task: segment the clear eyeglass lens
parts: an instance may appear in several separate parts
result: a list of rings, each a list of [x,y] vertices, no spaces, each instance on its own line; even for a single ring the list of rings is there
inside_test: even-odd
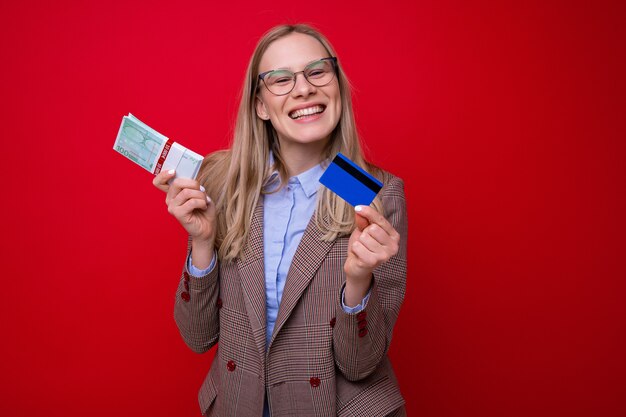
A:
[[[331,61],[327,60],[321,60],[313,63],[306,67],[304,71],[305,76],[310,83],[316,86],[323,86],[329,83],[333,79],[334,75],[334,69]]]
[[[292,72],[285,70],[277,70],[269,73],[265,75],[264,80],[266,85],[270,91],[276,94],[285,94],[289,92],[293,87],[294,83],[294,75]]]
[[[321,60],[309,64],[303,71],[305,77],[312,85],[320,87],[329,84],[334,77],[334,70],[333,63],[329,60]],[[268,89],[273,93],[279,95],[283,95],[288,93],[293,89],[295,82],[295,76],[293,72],[285,70],[277,70],[269,73],[264,77],[264,81]]]

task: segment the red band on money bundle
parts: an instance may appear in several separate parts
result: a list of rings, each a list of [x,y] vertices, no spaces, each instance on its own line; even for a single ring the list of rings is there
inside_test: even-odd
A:
[[[173,141],[172,140],[168,140],[165,145],[156,165],[156,167],[154,173],[155,175],[160,173],[161,170],[164,162],[168,154],[173,143]]]

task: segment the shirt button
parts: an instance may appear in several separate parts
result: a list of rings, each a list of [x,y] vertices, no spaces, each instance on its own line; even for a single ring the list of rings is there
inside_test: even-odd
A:
[[[364,329],[367,325],[367,321],[365,320],[363,320],[358,322],[358,328],[360,329]]]
[[[334,327],[336,323],[336,318],[334,317],[330,320],[330,324],[331,328],[335,328]]]
[[[368,334],[368,330],[367,328],[363,328],[359,330],[358,335],[358,336],[362,338],[363,337]]]
[[[181,297],[185,302],[189,302],[190,298],[190,294],[186,291],[185,291],[181,293]]]
[[[233,372],[234,371],[236,367],[236,363],[232,360],[229,360],[227,363],[227,368],[229,372]]]
[[[189,291],[189,283],[188,281],[184,281],[184,286],[186,291]]]
[[[357,320],[359,320],[360,321],[365,319],[367,315],[366,311],[361,311],[363,312],[359,312],[356,316]]]
[[[310,380],[310,385],[313,387],[318,387],[320,384],[320,379],[316,377],[311,377]]]
[[[185,271],[184,270],[183,275],[184,281],[189,281],[189,274]]]

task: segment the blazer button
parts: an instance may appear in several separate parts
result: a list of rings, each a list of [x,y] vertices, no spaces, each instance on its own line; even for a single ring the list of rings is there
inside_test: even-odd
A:
[[[367,321],[365,320],[363,320],[358,322],[358,328],[360,329],[364,329],[367,325]]]
[[[187,292],[185,291],[181,293],[181,297],[185,302],[189,302],[190,298],[190,294]]]
[[[222,302],[221,298],[218,298],[216,304],[217,308],[220,309],[222,308]]]
[[[313,387],[318,387],[320,384],[320,379],[316,377],[311,377],[310,380],[310,385]]]
[[[368,334],[368,330],[367,328],[363,328],[359,330],[358,335],[358,336],[362,338],[363,337]]]
[[[184,281],[189,281],[189,277],[190,277],[188,273],[185,271],[184,270],[183,275]]]
[[[331,327],[331,328],[335,328],[334,327],[336,323],[336,319],[334,316],[330,321],[330,323],[329,323]]]
[[[236,367],[236,363],[232,360],[229,360],[227,363],[227,368],[229,372],[233,372],[234,371]]]
[[[364,320],[365,319],[367,315],[366,311],[360,311],[356,316],[357,320],[360,321]]]

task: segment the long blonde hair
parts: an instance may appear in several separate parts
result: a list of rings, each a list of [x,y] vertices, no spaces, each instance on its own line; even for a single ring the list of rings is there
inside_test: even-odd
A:
[[[337,56],[328,40],[317,30],[306,24],[276,26],[268,31],[259,41],[248,65],[232,141],[230,149],[212,153],[205,158],[198,180],[204,186],[216,205],[217,219],[216,245],[219,259],[223,261],[231,261],[241,256],[248,234],[253,214],[271,171],[278,170],[283,185],[288,179],[286,168],[282,158],[276,132],[270,122],[258,117],[255,108],[255,100],[259,86],[258,79],[260,60],[271,43],[294,32],[312,36],[322,44],[330,56]],[[342,105],[340,120],[331,134],[324,156],[328,162],[340,151],[358,165],[379,178],[380,171],[364,159],[355,123],[349,81],[338,64],[337,75]],[[354,211],[352,207],[325,187],[320,187],[315,217],[316,226],[324,233],[323,240],[331,241],[342,235],[350,234],[354,228]],[[382,204],[377,198],[372,205],[382,213]],[[269,167],[269,154],[272,150],[274,157],[274,165]]]

